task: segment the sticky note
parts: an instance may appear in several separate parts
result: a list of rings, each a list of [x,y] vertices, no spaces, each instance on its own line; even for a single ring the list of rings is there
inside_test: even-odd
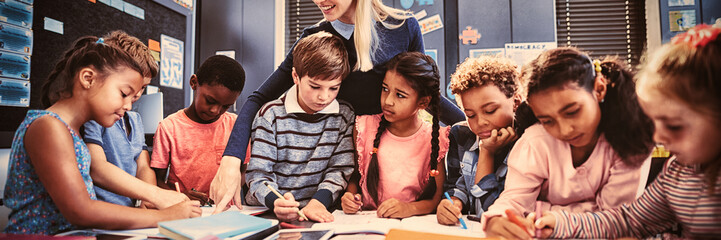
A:
[[[161,50],[160,44],[159,42],[152,39],[148,39],[148,46],[149,50],[160,52]]]

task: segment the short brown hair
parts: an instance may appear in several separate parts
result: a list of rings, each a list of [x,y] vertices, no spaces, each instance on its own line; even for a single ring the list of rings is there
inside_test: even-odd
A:
[[[137,38],[126,33],[123,31],[117,30],[107,34],[102,37],[105,44],[119,48],[124,51],[134,59],[141,69],[141,75],[145,77],[152,78],[158,74],[159,70],[158,64],[150,53],[149,48],[141,41]]]
[[[460,94],[472,88],[491,84],[498,87],[503,94],[509,98],[518,92],[520,85],[518,77],[519,73],[516,65],[511,59],[499,57],[482,56],[478,58],[468,58],[456,68],[456,72],[451,75],[451,80],[449,87],[453,94]]]
[[[338,37],[326,32],[322,31],[310,35],[299,40],[294,47],[292,54],[293,58],[293,66],[299,77],[307,76],[313,78],[318,78],[318,80],[328,80],[338,78],[344,79],[349,74],[350,70],[348,59],[348,54],[342,40]]]

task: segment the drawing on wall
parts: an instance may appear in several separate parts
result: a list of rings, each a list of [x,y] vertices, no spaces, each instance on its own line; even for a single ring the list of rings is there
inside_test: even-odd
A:
[[[459,35],[459,40],[461,40],[463,45],[467,45],[471,44],[476,45],[481,37],[481,35],[478,31],[477,29],[472,29],[472,27],[471,26],[467,26],[465,30],[463,30],[461,35]]]
[[[668,4],[670,7],[677,6],[690,6],[695,4],[694,1],[696,0],[668,0]]]
[[[433,0],[418,0],[419,7],[420,6],[429,5],[433,5]]]
[[[401,5],[405,10],[409,9],[413,6],[414,0],[400,0]]]
[[[477,58],[482,56],[499,57],[503,57],[505,53],[505,52],[504,48],[490,48],[486,49],[470,49],[469,52],[469,57],[473,58]]]
[[[424,35],[429,32],[443,28],[443,23],[439,14],[437,14],[422,20],[419,20],[419,26],[420,24],[422,34]]]
[[[160,85],[175,88],[182,89],[183,85],[183,69],[184,45],[183,41],[161,34],[161,55],[160,78]]]
[[[683,10],[679,11],[669,11],[669,21],[670,31],[674,32],[685,31],[695,26],[696,24],[696,17],[695,10]]]

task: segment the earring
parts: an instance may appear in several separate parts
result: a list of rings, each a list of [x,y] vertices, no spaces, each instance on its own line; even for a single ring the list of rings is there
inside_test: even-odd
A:
[[[602,101],[599,102],[604,103],[605,99],[606,98],[600,100]]]

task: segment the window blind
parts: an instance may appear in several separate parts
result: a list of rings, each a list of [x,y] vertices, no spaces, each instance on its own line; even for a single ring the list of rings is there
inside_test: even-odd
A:
[[[637,65],[642,54],[646,40],[645,5],[644,0],[556,0],[557,38],[558,46],[573,46],[590,53],[592,58],[597,59],[607,55],[615,55],[633,66]]]
[[[322,13],[315,3],[311,0],[286,0],[286,26],[285,33],[286,39],[284,52],[287,52],[300,37],[304,28],[314,25],[324,18]]]

